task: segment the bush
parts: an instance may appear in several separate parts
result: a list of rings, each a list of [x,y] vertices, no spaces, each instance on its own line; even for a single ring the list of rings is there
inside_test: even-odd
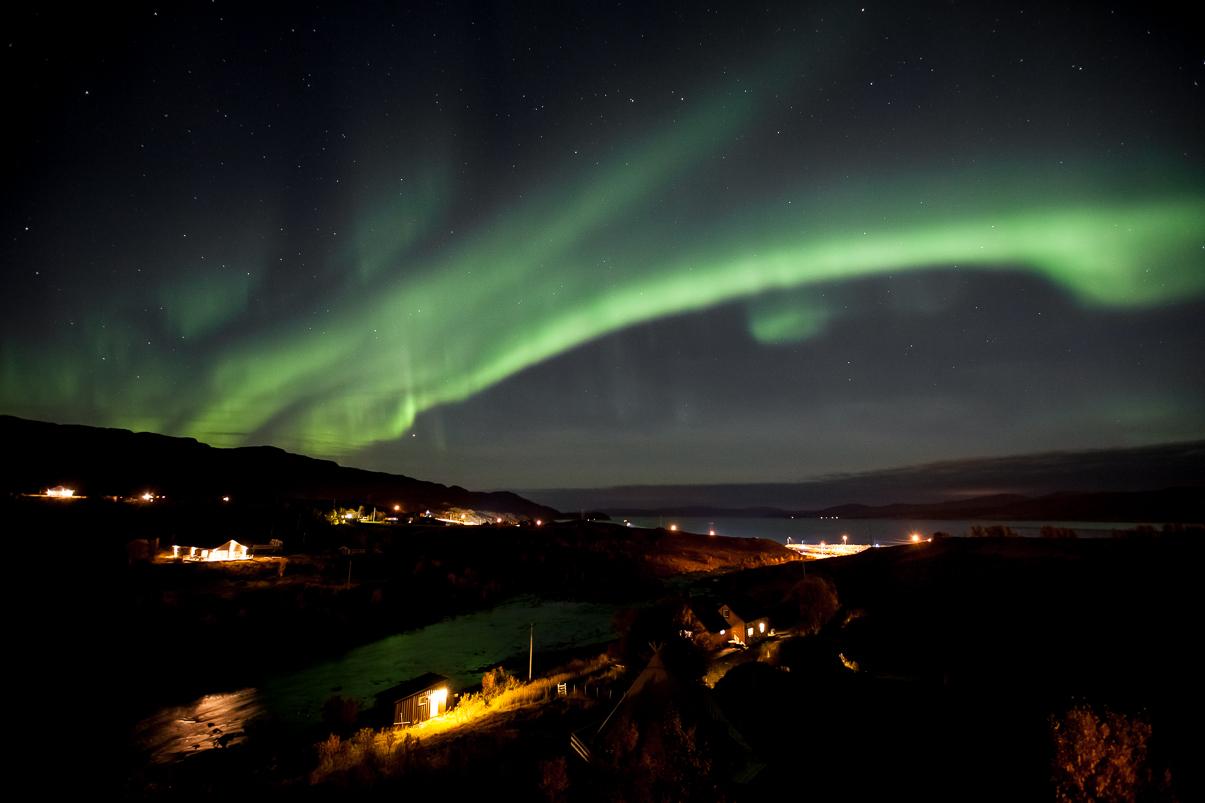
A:
[[[816,634],[836,613],[840,606],[836,589],[832,582],[822,577],[814,575],[807,575],[791,589],[789,598],[799,611],[799,631],[804,634]]]
[[[490,702],[501,694],[516,688],[520,685],[520,681],[499,665],[483,674],[482,681],[482,696],[486,702]]]
[[[359,702],[352,698],[346,698],[336,694],[328,698],[324,703],[322,709],[322,724],[333,733],[344,735],[351,732],[356,724],[359,713]]]
[[[1056,799],[1063,801],[1127,801],[1153,794],[1151,769],[1148,760],[1148,747],[1152,731],[1151,724],[1140,718],[1127,716],[1106,709],[1099,714],[1088,706],[1077,706],[1059,717],[1050,717],[1050,724],[1055,750],[1052,770]]]
[[[1002,525],[991,525],[987,526],[977,525],[972,525],[970,532],[971,537],[995,538],[1008,537],[1017,537],[1018,535],[1012,528]]]

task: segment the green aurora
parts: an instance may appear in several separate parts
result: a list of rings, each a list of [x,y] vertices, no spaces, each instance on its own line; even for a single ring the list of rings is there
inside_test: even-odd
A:
[[[162,370],[152,382],[121,381],[121,371],[143,370],[136,359],[110,366],[120,377],[102,388],[113,397],[96,400],[110,425],[186,434],[214,444],[233,445],[261,438],[309,453],[334,456],[405,433],[420,412],[466,398],[538,362],[624,327],[772,292],[917,269],[1026,270],[1062,286],[1083,304],[1134,307],[1194,297],[1205,292],[1201,239],[1205,226],[1205,199],[1188,192],[1152,196],[1067,198],[1056,203],[991,205],[991,198],[1010,195],[1004,188],[976,186],[973,199],[946,197],[946,205],[970,211],[914,213],[875,214],[873,227],[822,212],[822,202],[796,219],[775,220],[752,239],[705,241],[668,255],[635,248],[601,269],[588,258],[590,233],[607,222],[608,196],[617,209],[631,201],[630,175],[621,175],[578,207],[519,229],[505,220],[432,268],[379,286],[368,297],[346,304],[317,331],[296,332],[288,323],[271,333],[238,340],[210,358],[207,372],[189,379]],[[59,359],[40,405],[65,405],[86,384],[87,366]],[[30,388],[34,375],[45,376],[43,364],[15,362],[9,355],[5,389]],[[825,314],[803,305],[793,325],[805,337]],[[750,324],[755,334],[776,327],[755,314]],[[181,398],[172,392],[179,382],[187,382],[191,392]],[[216,308],[221,288],[201,308]]]
[[[1147,308],[1205,295],[1205,180],[1150,150],[1129,162],[1081,154],[1076,162],[1001,154],[959,155],[960,170],[920,163],[904,171],[868,165],[853,177],[813,171],[797,162],[770,163],[752,147],[733,146],[769,113],[758,94],[730,87],[657,124],[651,135],[621,138],[609,155],[584,168],[568,161],[451,237],[456,188],[447,152],[407,161],[415,192],[399,203],[384,193],[362,204],[352,246],[326,258],[345,282],[287,315],[256,304],[267,259],[262,233],[272,216],[241,222],[225,217],[220,270],[171,270],[147,293],[162,312],[160,328],[149,330],[131,311],[147,299],[120,288],[87,301],[74,331],[35,342],[5,342],[0,353],[3,408],[17,414],[192,436],[217,446],[264,442],[333,458],[403,435],[424,411],[463,400],[556,355],[627,327],[732,303],[748,302],[749,335],[766,344],[811,338],[834,316],[817,291],[848,281],[909,271],[1022,271],[1041,277],[1086,307]],[[723,193],[712,177],[722,166],[726,176],[746,174],[747,184]],[[376,180],[366,169],[361,198],[373,198]],[[771,62],[767,75],[782,72],[780,60]]]

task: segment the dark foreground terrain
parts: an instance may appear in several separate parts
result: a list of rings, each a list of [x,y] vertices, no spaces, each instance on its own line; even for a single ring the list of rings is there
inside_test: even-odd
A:
[[[792,671],[784,673],[769,665],[744,665],[723,678],[715,691],[733,720],[770,765],[753,785],[773,796],[794,788],[828,799],[895,791],[941,798],[1025,800],[1050,799],[1056,792],[1073,799],[1202,799],[1202,776],[1196,750],[1199,716],[1198,620],[1201,609],[1199,576],[1205,545],[1199,532],[1112,540],[949,539],[806,565],[807,571],[832,582],[844,608],[816,637],[783,643],[776,662]],[[723,584],[774,598],[796,582],[800,567],[778,567],[725,578]],[[843,666],[841,655],[858,666],[856,673]],[[752,698],[768,704],[741,705]]]
[[[14,615],[12,662],[29,679],[13,708],[25,740],[51,768],[65,761],[80,771],[62,774],[46,769],[47,783],[121,789],[129,796],[180,794],[194,788],[294,790],[313,764],[316,731],[276,730],[271,722],[256,724],[245,747],[188,762],[178,783],[176,769],[143,785],[139,757],[129,738],[132,727],[150,713],[209,693],[255,686],[267,674],[307,667],[355,646],[463,613],[488,609],[517,595],[639,606],[666,593],[666,583],[685,574],[728,571],[797,560],[788,550],[773,542],[631,529],[604,522],[533,522],[461,527],[416,518],[415,523],[333,524],[326,512],[301,499],[286,502],[159,500],[149,503],[92,498],[66,501],[12,496],[0,501],[0,513],[16,545],[5,599]],[[210,564],[173,561],[172,545],[216,546],[231,536],[248,543],[281,542],[254,560]],[[70,759],[44,746],[70,744]],[[255,772],[241,770],[240,759],[255,761]],[[193,769],[214,766],[197,776]]]
[[[463,722],[449,722],[436,731],[360,731],[363,721],[330,727],[334,737],[306,742],[264,729],[240,748],[125,785],[129,797],[281,792],[311,798],[447,796],[457,799],[606,800],[745,799],[1168,800],[1200,800],[1204,791],[1198,754],[1200,569],[1205,546],[1200,530],[1114,539],[944,539],[820,562],[795,562],[702,577],[662,587],[659,597],[622,622],[621,638],[593,668],[607,679],[591,693],[588,678],[562,698],[546,683],[516,688],[519,703],[494,709],[478,698],[466,697]],[[727,658],[679,636],[692,615],[715,600],[738,600],[771,616],[777,635]],[[569,748],[574,733],[591,753],[588,763]],[[584,545],[564,542],[570,554]]]
[[[1119,538],[950,538],[808,563],[774,542],[631,529],[600,521],[551,521],[524,500],[435,488],[446,511],[428,516],[404,494],[431,486],[389,486],[403,501],[376,500],[378,477],[353,476],[337,500],[254,490],[255,454],[240,463],[242,495],[217,497],[222,474],[207,474],[205,494],[171,493],[143,504],[124,458],[106,491],[71,501],[29,497],[13,490],[0,503],[8,544],[9,663],[15,678],[9,720],[23,745],[21,771],[45,788],[119,789],[127,797],[270,794],[311,797],[445,795],[461,798],[614,800],[932,797],[946,799],[1195,800],[1205,796],[1196,745],[1203,532],[1189,527]],[[585,670],[563,669],[564,692],[547,677],[466,690],[447,720],[427,733],[382,731],[355,709],[300,730],[267,720],[250,723],[243,740],[164,768],[141,765],[128,734],[147,713],[212,691],[254,687],[265,673],[308,666],[360,644],[466,612],[489,610],[515,596],[605,602],[627,610],[615,619],[616,641]],[[765,640],[734,652],[708,623],[722,602],[769,622]],[[213,548],[231,538],[264,547],[256,561],[192,565],[171,559],[173,545]],[[484,526],[444,526],[438,518],[481,513],[458,502],[498,505]],[[216,458],[204,447],[150,439],[146,444]],[[106,481],[103,461],[88,458],[81,469],[99,485]],[[23,486],[50,485],[55,455],[42,455],[46,478]],[[572,733],[591,760],[569,748]],[[520,655],[506,669],[523,676]]]

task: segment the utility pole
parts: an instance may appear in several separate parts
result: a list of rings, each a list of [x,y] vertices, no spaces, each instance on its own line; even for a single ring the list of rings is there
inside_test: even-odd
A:
[[[529,629],[529,661],[528,682],[532,681],[534,650],[534,623],[531,623]]]
[[[348,571],[346,585],[345,590],[349,590],[352,571],[352,560],[349,556]]]

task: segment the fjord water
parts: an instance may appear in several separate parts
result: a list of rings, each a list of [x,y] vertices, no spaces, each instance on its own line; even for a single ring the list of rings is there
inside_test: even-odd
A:
[[[843,535],[848,536],[848,543],[891,545],[907,542],[914,532],[926,538],[937,532],[943,532],[953,536],[967,536],[974,526],[1007,526],[1020,536],[1039,537],[1041,528],[1046,525],[1074,530],[1079,537],[1111,537],[1116,531],[1134,529],[1140,523],[1126,522],[1087,522],[967,520],[837,519],[757,517],[706,517],[634,516],[625,518],[635,527],[651,528],[677,526],[680,531],[705,534],[714,529],[716,535],[763,538],[786,544],[789,537],[793,543],[839,543]],[[618,522],[626,519],[616,516]]]

